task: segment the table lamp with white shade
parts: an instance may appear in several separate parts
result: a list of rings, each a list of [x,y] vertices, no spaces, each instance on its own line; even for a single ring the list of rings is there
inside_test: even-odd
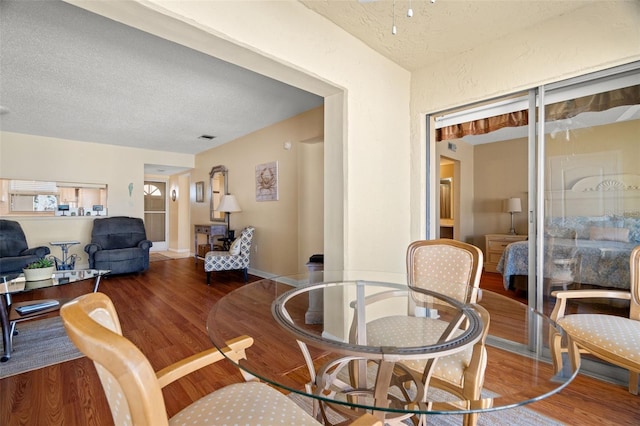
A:
[[[230,214],[233,212],[240,212],[241,210],[238,202],[234,195],[227,194],[222,197],[219,205],[216,209],[216,211],[227,213],[226,218],[228,234],[229,238],[233,238],[233,232],[230,228]]]
[[[509,198],[506,203],[506,211],[511,214],[511,228],[509,232],[510,235],[517,235],[514,227],[514,216],[513,218],[514,213],[519,213],[522,211],[521,202],[521,198]]]

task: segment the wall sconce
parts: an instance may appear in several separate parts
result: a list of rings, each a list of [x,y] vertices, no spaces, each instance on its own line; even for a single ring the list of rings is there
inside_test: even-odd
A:
[[[176,201],[177,197],[177,193],[175,189],[172,189],[171,194],[171,199],[174,203]]]
[[[514,227],[514,216],[513,218],[514,213],[519,213],[522,211],[521,202],[521,198],[509,198],[506,203],[506,211],[511,214],[511,228],[509,232],[510,235],[517,235]]]

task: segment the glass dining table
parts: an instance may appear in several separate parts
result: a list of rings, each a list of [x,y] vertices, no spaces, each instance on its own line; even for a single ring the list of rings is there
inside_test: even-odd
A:
[[[329,407],[345,417],[356,417],[364,411],[372,412],[382,419],[401,419],[417,415],[472,414],[516,407],[548,397],[564,388],[577,375],[577,367],[567,363],[558,375],[551,365],[545,337],[551,327],[563,335],[562,330],[547,317],[516,301],[488,291],[481,291],[477,305],[463,303],[447,295],[409,286],[403,274],[372,272],[331,272],[326,271],[261,280],[248,284],[226,295],[213,306],[207,319],[207,332],[216,348],[224,348],[228,340],[248,334],[255,342],[247,351],[247,358],[236,363],[240,369],[283,390],[310,397],[315,401],[314,407]],[[467,351],[486,337],[487,356],[482,393],[476,400],[464,400],[454,394],[430,385],[430,379],[439,360]],[[407,367],[412,362],[422,362],[418,373]],[[505,380],[505,359],[509,361],[509,379]],[[319,305],[321,313],[308,314]]]

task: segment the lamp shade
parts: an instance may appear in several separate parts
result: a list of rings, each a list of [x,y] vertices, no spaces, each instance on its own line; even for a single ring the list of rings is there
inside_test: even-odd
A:
[[[521,199],[519,198],[509,198],[507,201],[507,207],[506,211],[510,213],[518,213],[522,211],[521,203]]]
[[[232,213],[230,212],[240,212],[241,209],[234,195],[227,194],[223,196],[218,207],[216,211]]]

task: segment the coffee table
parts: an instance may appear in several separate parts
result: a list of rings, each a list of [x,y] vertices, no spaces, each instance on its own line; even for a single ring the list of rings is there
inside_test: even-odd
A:
[[[15,332],[16,323],[33,319],[57,310],[70,299],[51,299],[12,303],[11,294],[25,293],[40,289],[82,282],[95,279],[93,292],[97,291],[102,277],[111,271],[107,270],[85,269],[87,270],[76,270],[54,271],[50,279],[35,281],[26,281],[24,274],[17,274],[0,276],[0,295],[4,295],[4,301],[0,301],[0,322],[2,327],[4,350],[4,355],[0,358],[0,362],[6,362],[11,358],[12,348],[12,339]]]

